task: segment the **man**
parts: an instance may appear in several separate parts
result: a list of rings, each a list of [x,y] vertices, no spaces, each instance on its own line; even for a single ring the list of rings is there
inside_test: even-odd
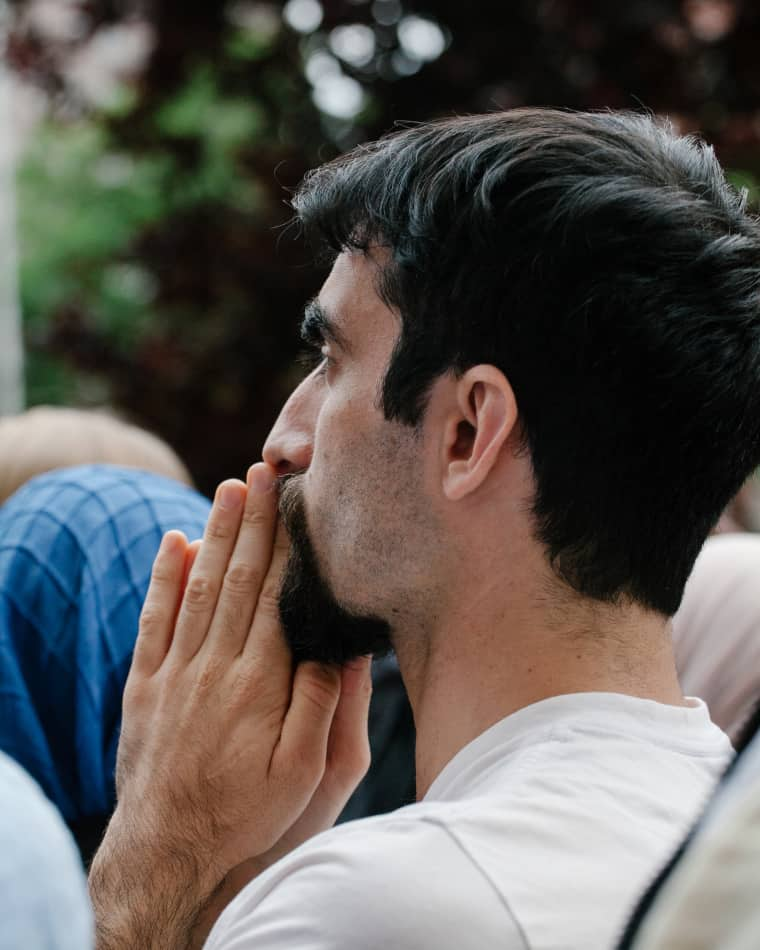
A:
[[[183,594],[189,548],[181,535],[168,534],[158,555],[127,687],[117,777],[119,804],[90,874],[100,947],[183,947],[203,933],[236,891],[208,937],[209,948],[605,947],[611,943],[634,900],[686,830],[731,753],[700,702],[681,697],[668,628],[696,554],[724,506],[760,458],[760,234],[707,148],[641,116],[528,110],[416,125],[312,173],[294,201],[301,222],[335,253],[332,271],[304,321],[304,338],[318,349],[320,361],[287,402],[246,485],[223,483]],[[327,830],[366,765],[367,663],[359,657],[394,646],[415,716],[417,803],[391,814]],[[281,483],[280,512],[292,543],[276,525],[275,485]]]

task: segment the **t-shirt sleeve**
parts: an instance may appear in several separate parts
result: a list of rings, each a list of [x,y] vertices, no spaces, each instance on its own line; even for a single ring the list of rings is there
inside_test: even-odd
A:
[[[355,950],[360,946],[364,950],[455,950],[477,950],[496,945],[502,950],[524,950],[526,945],[504,899],[444,826],[423,820],[406,821],[384,817],[350,823],[313,839],[249,884],[220,916],[205,945],[207,950]]]

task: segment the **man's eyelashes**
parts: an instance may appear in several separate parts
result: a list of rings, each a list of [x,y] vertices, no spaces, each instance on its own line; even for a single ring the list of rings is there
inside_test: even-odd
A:
[[[330,358],[325,353],[323,348],[325,344],[320,340],[316,340],[312,343],[308,341],[309,345],[301,350],[296,357],[296,362],[300,366],[309,374],[319,367],[321,373],[326,371],[331,362]]]

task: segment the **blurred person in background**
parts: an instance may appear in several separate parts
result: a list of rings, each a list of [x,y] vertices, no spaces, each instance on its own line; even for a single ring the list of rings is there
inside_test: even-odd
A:
[[[717,534],[745,532],[760,533],[760,475],[754,472],[724,511],[713,532]]]
[[[708,539],[698,557],[686,587],[682,605],[674,619],[673,634],[676,665],[685,695],[699,695],[707,704],[713,719],[733,740],[737,739],[750,713],[760,697],[760,536],[747,533],[726,533]]]
[[[756,704],[755,711],[737,738],[737,754],[696,826],[683,842],[643,896],[631,917],[615,950],[754,950],[760,937],[760,909],[757,899],[757,883],[760,866],[760,704]]]
[[[210,504],[204,497],[176,480],[136,469],[97,465],[61,469],[33,478],[0,507],[0,748],[27,769],[64,816],[87,862],[99,841],[114,805],[113,775],[120,723],[122,694],[153,560],[164,532],[175,527],[198,539],[203,532]]]
[[[82,410],[40,407],[0,420],[0,564],[0,747],[30,773],[61,813],[75,837],[85,863],[96,848],[114,805],[113,775],[121,712],[121,699],[152,564],[163,532],[176,527],[196,539],[202,535],[210,503],[192,488],[188,470],[167,444],[146,431],[105,414]]]
[[[188,945],[202,913],[205,927],[242,886],[209,935],[208,947],[356,947],[608,946],[638,891],[692,821],[732,753],[727,737],[711,723],[704,703],[682,697],[671,650],[670,622],[697,554],[719,514],[760,459],[760,231],[708,148],[642,116],[521,110],[415,126],[357,151],[309,176],[294,201],[301,220],[335,255],[332,272],[304,316],[303,336],[316,350],[317,365],[289,398],[247,483],[223,482],[183,596],[187,539],[169,533],[158,553],[126,693],[117,775],[118,805],[89,874],[101,948]],[[368,654],[394,645],[415,714],[417,805],[326,832],[367,764]],[[283,481],[279,509],[291,543],[275,527],[275,475]]]
[[[60,816],[38,787],[16,762],[0,751],[0,913],[2,920],[0,931],[0,950],[89,950],[94,940],[93,924],[84,875],[74,843]]]
[[[101,463],[128,466],[160,474],[191,486],[192,480],[186,466],[167,443],[144,429],[101,411],[49,406],[36,406],[19,415],[0,417],[0,504],[33,476],[54,469],[85,464]]]

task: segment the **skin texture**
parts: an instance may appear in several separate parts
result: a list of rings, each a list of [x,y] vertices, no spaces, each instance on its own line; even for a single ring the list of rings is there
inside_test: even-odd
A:
[[[412,704],[417,732],[418,796],[459,749],[509,713],[549,696],[578,691],[613,691],[681,705],[666,619],[628,602],[612,607],[579,598],[553,574],[531,528],[530,505],[533,487],[530,459],[520,450],[518,405],[509,382],[495,366],[481,365],[437,378],[422,423],[415,429],[384,419],[378,391],[401,324],[376,291],[377,270],[386,252],[375,248],[370,255],[343,253],[318,297],[344,343],[325,338],[322,362],[294,391],[271,432],[261,463],[250,471],[247,487],[235,481],[221,486],[195,563],[184,538],[169,534],[157,558],[124,701],[124,726],[119,753],[117,810],[92,868],[90,883],[98,927],[98,948],[186,947],[205,933],[226,901],[251,877],[311,834],[330,825],[367,766],[368,662],[339,669],[306,662],[294,669],[278,616],[278,590],[287,552],[286,533],[277,530],[273,477],[304,473],[300,491],[317,565],[336,602],[352,612],[386,621]],[[228,493],[238,501],[223,508]]]

